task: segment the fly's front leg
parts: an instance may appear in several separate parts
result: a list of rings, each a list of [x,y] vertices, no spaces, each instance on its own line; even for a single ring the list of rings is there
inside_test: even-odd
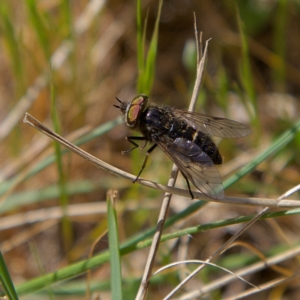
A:
[[[139,147],[139,145],[135,142],[133,141],[135,140],[146,141],[147,143],[147,139],[144,137],[139,137],[129,136],[125,138],[127,139],[126,140],[130,142],[134,147],[131,147],[133,148],[120,152],[123,154],[129,153],[133,150]]]
[[[150,154],[157,146],[157,144],[154,144],[154,145],[150,147],[146,153],[146,155],[141,169],[137,176],[133,182],[134,184],[140,176],[146,165],[148,158]]]

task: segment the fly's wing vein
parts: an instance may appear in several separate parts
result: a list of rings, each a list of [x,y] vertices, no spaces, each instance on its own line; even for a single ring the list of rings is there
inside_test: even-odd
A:
[[[202,192],[207,196],[214,199],[224,199],[224,192],[221,177],[217,169],[212,161],[208,155],[196,144],[186,139],[182,138],[176,138],[174,141],[166,143],[161,141],[156,142],[160,147],[170,158],[178,167],[183,174]]]
[[[204,114],[179,110],[175,109],[173,112],[175,116],[182,119],[195,129],[200,131],[206,134],[223,138],[238,138],[249,135],[252,131],[248,126],[238,122],[224,118],[215,117]]]

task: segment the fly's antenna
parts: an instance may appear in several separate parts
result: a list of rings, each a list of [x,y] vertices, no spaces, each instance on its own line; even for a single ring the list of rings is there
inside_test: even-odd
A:
[[[123,102],[117,97],[115,97],[118,102],[122,104]],[[115,107],[121,109],[121,107],[117,105],[112,105]]]
[[[112,105],[115,107],[121,110],[123,114],[124,113],[125,113],[127,105],[127,103],[122,101],[117,97],[115,97],[116,99],[120,104],[121,105]]]
[[[119,103],[124,103],[117,97],[115,97],[116,99]]]

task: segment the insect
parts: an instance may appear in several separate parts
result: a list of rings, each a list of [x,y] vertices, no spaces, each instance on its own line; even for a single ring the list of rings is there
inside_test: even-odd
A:
[[[145,141],[145,143],[141,148],[145,147],[148,142],[154,143],[148,150],[141,169],[134,182],[138,179],[145,167],[149,155],[158,145],[166,154],[177,166],[181,172],[187,183],[190,194],[193,200],[194,197],[190,187],[189,181],[204,194],[209,197],[215,199],[224,199],[224,191],[220,174],[215,165],[222,164],[223,160],[221,155],[217,147],[210,136],[215,136],[223,138],[239,138],[251,134],[251,129],[245,125],[229,119],[216,117],[194,112],[185,111],[166,106],[148,105],[148,97],[142,94],[135,97],[132,101],[128,103],[116,98],[120,105],[113,105],[124,114],[126,125],[132,129],[136,129],[142,133],[142,136],[128,136],[126,139],[134,146],[130,149],[122,152],[123,154],[130,152],[138,147],[137,141]]]

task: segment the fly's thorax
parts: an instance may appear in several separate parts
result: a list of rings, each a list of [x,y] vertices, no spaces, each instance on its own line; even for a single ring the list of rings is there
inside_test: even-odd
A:
[[[134,128],[138,125],[139,119],[146,106],[148,101],[148,97],[145,95],[138,95],[129,103],[127,104],[125,112],[124,111],[125,117],[125,121],[127,126],[133,128]]]
[[[150,140],[155,140],[159,137],[167,134],[172,126],[172,121],[174,120],[174,116],[170,114],[169,110],[165,107],[151,106],[146,109],[146,110],[142,112],[140,119],[139,125],[139,129],[143,134],[145,136]]]

